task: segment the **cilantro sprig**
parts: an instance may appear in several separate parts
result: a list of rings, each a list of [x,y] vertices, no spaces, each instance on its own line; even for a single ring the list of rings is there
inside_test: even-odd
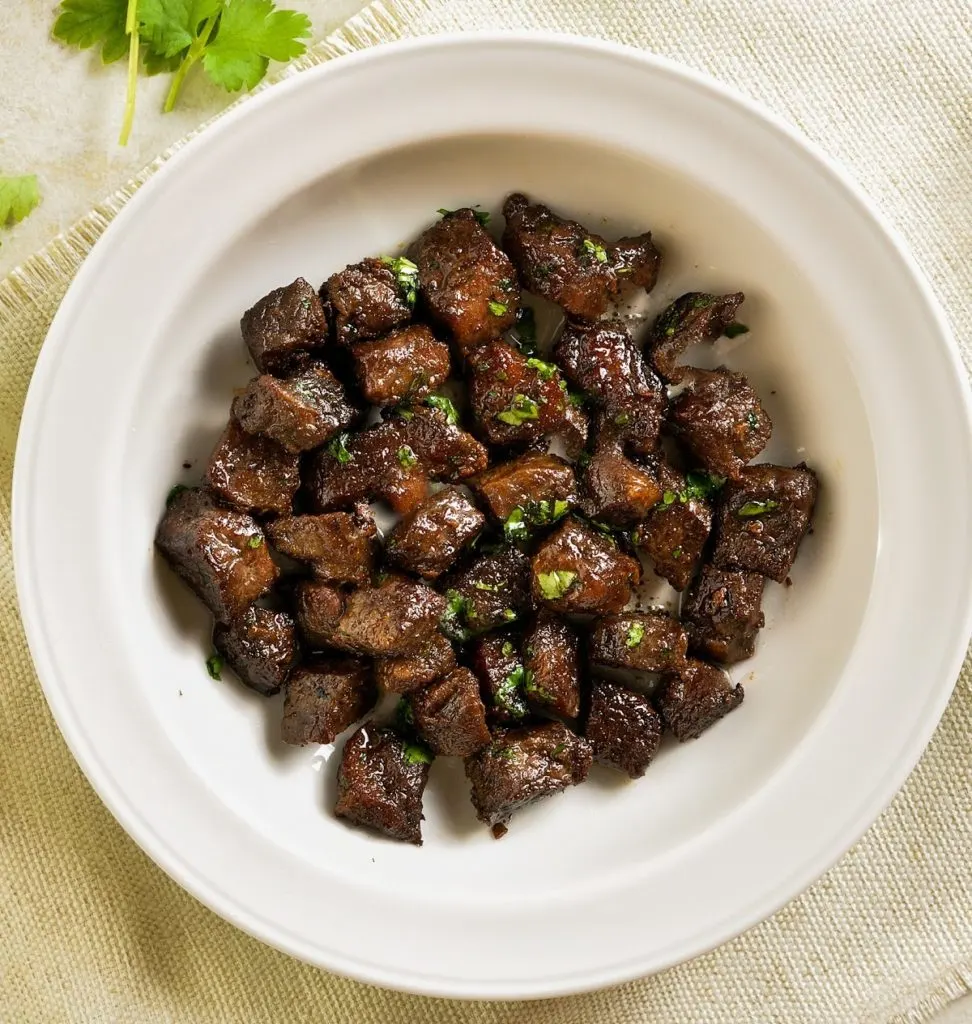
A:
[[[174,109],[189,72],[199,63],[209,80],[231,93],[254,87],[265,77],[270,61],[288,62],[304,53],[312,25],[306,15],[290,10],[278,10],[273,0],[62,0],[53,31],[55,39],[80,49],[100,47],[102,62],[108,64],[128,56],[128,82],[120,142],[123,146],[129,139],[134,117],[138,75],[140,68],[150,75],[166,71],[174,74],[164,105],[165,113]]]
[[[7,227],[21,222],[36,208],[41,198],[37,179],[35,175],[23,175],[21,176],[0,176],[0,227]]]

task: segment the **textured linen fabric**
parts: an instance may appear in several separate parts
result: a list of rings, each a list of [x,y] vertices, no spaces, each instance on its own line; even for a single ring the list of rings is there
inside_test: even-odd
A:
[[[83,257],[137,181],[0,283],[0,993],[0,1020],[21,1022],[322,1022],[340,1024],[648,1024],[919,1022],[972,987],[972,676],[968,661],[935,738],[902,791],[872,829],[828,874],[771,919],[705,956],[656,976],[601,993],[532,1003],[466,1003],[405,996],[334,977],[264,947],[202,907],[157,869],[126,836],[91,791],[58,734],[33,672],[17,614],[10,545],[10,481],[18,417],[33,364],[51,317]],[[610,38],[673,57],[734,85],[779,112],[846,165],[904,234],[951,315],[968,366],[972,357],[972,103],[972,13],[967,3],[900,0],[855,3],[773,0],[658,0],[650,6],[625,0],[407,0],[375,3],[317,48],[303,66],[402,35],[483,28],[557,29]]]

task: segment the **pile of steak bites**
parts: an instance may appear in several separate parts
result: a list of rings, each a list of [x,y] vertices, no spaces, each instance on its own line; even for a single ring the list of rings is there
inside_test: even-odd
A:
[[[336,815],[399,840],[421,844],[422,796],[434,756],[463,757],[476,815],[500,837],[515,809],[584,781],[594,759],[636,778],[644,774],[667,730],[680,742],[700,735],[744,699],[722,667],[753,655],[765,580],[784,582],[811,520],[818,482],[807,466],[747,465],[767,445],[772,424],[746,377],[723,368],[709,371],[678,364],[687,346],[746,331],[734,318],[744,295],[685,294],[660,313],[641,345],[611,310],[618,299],[656,283],[661,258],[648,233],[611,242],[517,193],[506,199],[501,245],[484,228],[489,216],[470,208],[447,211],[400,256],[366,259],[333,275],[318,292],[303,279],[269,293],[243,316],[241,331],[260,375],[233,399],[231,418],[211,457],[203,488],[174,488],[157,532],[156,547],[216,617],[211,673],[227,664],[244,683],[266,696],[285,689],[282,737],[291,744],[327,744],[371,712],[383,693],[400,695],[394,714],[367,718],[346,741],[340,767]],[[642,559],[683,595],[681,619],[636,602]],[[535,321],[524,291],[558,305],[566,319],[550,351],[537,352]],[[399,518],[382,539],[369,506],[388,506]]]

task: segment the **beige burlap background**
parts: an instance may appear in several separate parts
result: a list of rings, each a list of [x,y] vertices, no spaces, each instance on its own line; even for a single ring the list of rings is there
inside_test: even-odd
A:
[[[72,275],[114,212],[137,185],[136,181],[0,284],[0,930],[0,1020],[15,1022],[321,1022],[339,1024],[636,1024],[918,1022],[972,987],[972,676],[968,662],[939,729],[919,766],[883,817],[829,874],[773,918],[713,953],[656,977],[593,995],[535,1003],[493,1004],[428,1000],[382,991],[325,974],[264,947],[204,909],[159,871],[124,834],[91,791],[58,735],[31,667],[18,618],[11,561],[10,481],[19,413],[39,345]],[[968,364],[972,353],[972,104],[972,10],[966,2],[903,0],[791,3],[786,0],[562,0],[406,0],[375,3],[320,47],[303,67],[385,39],[449,30],[507,27],[558,29],[610,38],[674,57],[734,85],[780,112],[847,165],[905,235],[948,309]]]

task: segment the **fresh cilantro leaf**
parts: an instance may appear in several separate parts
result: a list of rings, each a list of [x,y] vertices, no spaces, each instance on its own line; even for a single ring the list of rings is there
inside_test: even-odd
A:
[[[349,438],[349,433],[341,433],[329,443],[327,447],[329,454],[337,460],[339,464],[343,465],[349,463],[352,459],[352,455],[347,446],[347,442]]]
[[[270,60],[289,61],[305,52],[306,46],[301,40],[311,34],[311,23],[305,14],[287,10],[276,10],[272,0],[222,0],[223,6],[215,38],[206,45],[202,61],[206,73],[213,82],[231,92],[254,88],[264,77]]]
[[[404,445],[397,450],[397,458],[400,465],[407,470],[415,466],[418,461],[418,459],[411,447],[407,445]]]
[[[503,619],[507,622],[511,622],[515,621],[517,617],[517,613],[514,609],[510,608],[505,608],[502,612]]]
[[[628,630],[625,642],[626,647],[630,649],[638,647],[642,642],[644,637],[645,629],[644,623],[637,621],[632,623]]]
[[[459,416],[454,404],[447,396],[431,395],[424,400],[426,405],[441,412],[445,415],[448,424],[454,426],[458,425],[459,420]]]
[[[750,328],[745,324],[738,322],[732,322],[724,329],[723,334],[730,339],[740,336],[749,332]]]
[[[488,300],[488,308],[493,315],[498,317],[505,315],[508,311],[508,307],[505,303],[494,300]]]
[[[141,27],[141,36],[148,46],[150,52],[155,58],[170,59],[179,56],[196,42],[206,21],[215,18],[222,8],[222,0],[138,0],[138,16]]]
[[[614,421],[615,425],[623,427],[629,424],[631,418],[629,412],[621,412],[615,416]]]
[[[128,0],[62,0],[53,31],[54,39],[84,50],[100,44],[102,62],[109,65],[129,54],[129,40],[126,28]]]
[[[529,420],[535,420],[539,418],[539,409],[537,403],[526,395],[517,393],[508,409],[497,414],[496,418],[503,423],[514,426],[518,426]]]
[[[208,673],[211,678],[217,681],[221,681],[221,672],[224,665],[224,659],[218,653],[214,652],[210,656],[206,661],[206,668]]]
[[[486,592],[498,592],[502,588],[497,584],[490,584],[480,580],[476,580],[472,583],[475,589]]]
[[[531,356],[527,361],[528,366],[535,370],[543,381],[550,381],[555,375],[558,369],[556,365]]]
[[[663,494],[662,502],[664,506],[670,506],[677,500],[678,496],[676,492],[672,490],[665,490]]]
[[[756,412],[753,409],[746,413],[746,423],[751,430],[756,430],[759,426],[759,419]]]
[[[673,558],[677,560],[681,558],[683,553],[683,549],[680,545],[672,550],[671,554]]]
[[[509,657],[513,655],[515,649],[513,644],[509,641],[504,641],[501,650],[504,657]]]
[[[454,590],[448,590],[445,595],[447,603],[446,609],[439,622],[443,633],[452,640],[463,641],[470,639],[472,632],[468,626],[468,620],[474,613],[474,608],[470,599]]]
[[[516,506],[504,522],[504,533],[508,541],[525,540],[529,535],[529,525],[539,526],[550,524],[557,521],[565,515],[569,509],[569,502],[561,499],[546,499],[527,503],[525,506]]]
[[[431,764],[434,758],[434,756],[430,750],[422,744],[416,743],[407,743],[404,747],[404,755],[405,759],[408,763],[413,765],[424,764]]]
[[[481,226],[485,227],[489,223],[490,217],[489,211],[473,210],[474,216]],[[437,211],[441,216],[445,217],[457,212],[457,210],[452,210],[443,208],[439,208]]]
[[[493,700],[496,706],[506,711],[511,717],[519,719],[525,716],[528,710],[523,697],[526,679],[530,674],[522,664],[518,664],[497,688],[493,696]]]
[[[597,262],[606,263],[608,258],[606,250],[604,246],[589,238],[583,239],[583,246],[584,250],[594,256]]]
[[[537,581],[542,595],[546,600],[551,601],[559,599],[567,592],[577,579],[577,573],[567,570],[554,570],[548,573],[537,573]]]
[[[0,176],[0,227],[10,226],[21,222],[36,208],[40,201],[40,194],[36,175],[24,175],[7,177]]]
[[[707,499],[712,496],[723,487],[726,481],[726,477],[699,471],[690,471],[686,477],[686,488],[678,495],[683,503],[693,499]]]
[[[252,549],[256,549],[262,546],[264,542],[264,538],[260,535],[253,535],[248,541],[248,547]]]
[[[418,276],[419,272],[417,265],[405,256],[398,257],[380,256],[381,262],[390,268],[395,276],[398,284],[404,295],[406,304],[410,307],[414,307],[417,299]]]
[[[526,521],[523,508],[518,506],[514,508],[504,522],[503,527],[504,534],[508,542],[513,543],[526,540],[529,535],[528,525]]]
[[[740,517],[755,517],[760,516],[779,507],[779,503],[771,499],[766,500],[759,500],[747,501],[736,511],[736,515]]]

